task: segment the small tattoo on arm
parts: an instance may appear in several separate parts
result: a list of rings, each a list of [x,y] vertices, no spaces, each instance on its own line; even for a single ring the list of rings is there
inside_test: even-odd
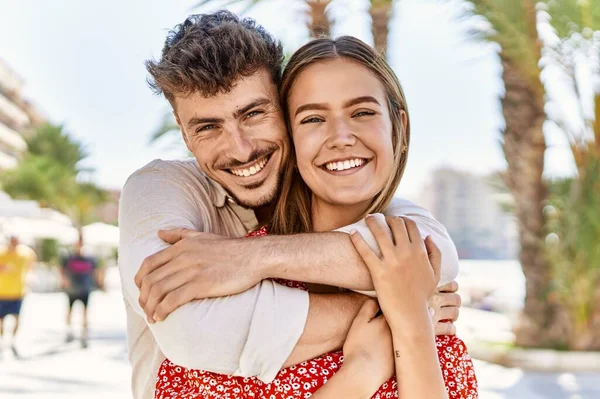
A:
[[[396,358],[400,358],[401,356],[400,357],[400,353],[397,349],[395,352],[395,354]]]

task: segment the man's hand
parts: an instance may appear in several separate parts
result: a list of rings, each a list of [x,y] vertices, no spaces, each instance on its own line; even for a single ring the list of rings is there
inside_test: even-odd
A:
[[[456,280],[438,288],[436,292],[429,298],[429,306],[433,311],[434,331],[436,335],[456,335],[456,329],[453,323],[458,319],[459,313],[459,308],[461,304],[461,298],[459,294],[457,294],[458,289],[458,285]]]
[[[146,258],[135,277],[135,283],[140,289],[139,302],[150,322],[163,320],[179,306],[198,299],[231,295],[245,291],[258,283],[263,279],[259,269],[248,265],[254,257],[246,244],[252,240],[225,237],[213,234],[196,232],[186,229],[175,229],[158,232],[160,238],[173,245]]]

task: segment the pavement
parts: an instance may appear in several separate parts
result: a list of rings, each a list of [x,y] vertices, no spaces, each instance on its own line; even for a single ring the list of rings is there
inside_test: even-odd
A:
[[[127,352],[125,340],[125,314],[120,293],[116,287],[106,292],[94,292],[90,299],[90,340],[88,349],[82,349],[78,341],[66,343],[67,330],[65,325],[67,298],[63,293],[32,293],[27,296],[23,304],[21,328],[15,344],[20,358],[15,358],[10,350],[9,337],[5,337],[0,350],[0,399],[51,399],[55,398],[68,399],[132,398],[129,389],[130,367],[127,361]],[[480,399],[600,399],[600,374],[588,373],[543,373],[527,372],[514,368],[505,368],[476,360],[475,365],[480,385]],[[81,321],[80,308],[76,307],[73,320],[75,326]],[[6,330],[10,330],[12,323],[11,318],[5,321]],[[76,338],[81,329],[75,329]]]

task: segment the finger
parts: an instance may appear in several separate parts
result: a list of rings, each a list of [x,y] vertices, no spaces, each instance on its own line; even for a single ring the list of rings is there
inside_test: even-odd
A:
[[[368,299],[362,306],[357,314],[354,319],[351,325],[351,329],[358,328],[362,325],[363,327],[367,323],[371,321],[379,309],[379,307],[376,301],[372,299]]]
[[[372,299],[368,299],[362,306],[357,315],[357,318],[360,318],[366,321],[369,321],[375,317],[379,310],[379,306],[376,300]]]
[[[444,307],[436,310],[436,320],[442,321],[443,320],[448,320],[453,322],[457,320],[460,312],[458,307]]]
[[[419,246],[424,246],[423,243],[423,239],[421,238],[421,234],[417,225],[412,219],[405,217],[401,217],[404,221],[409,239],[410,239],[411,243],[415,244]]]
[[[436,295],[438,295],[438,299],[439,307],[450,307],[448,306],[460,307],[461,305],[461,297],[459,294],[453,293],[440,293]]]
[[[350,238],[355,248],[365,263],[371,274],[376,267],[376,265],[380,263],[380,259],[366,242],[360,233],[354,230],[350,234]]]
[[[438,290],[439,292],[450,293],[455,293],[459,290],[459,286],[456,280],[452,281],[439,287]]]
[[[375,216],[369,215],[366,219],[366,223],[375,238],[383,256],[386,257],[390,257],[393,253],[394,247],[394,243],[391,236],[384,223],[378,220]]]
[[[403,219],[399,217],[391,216],[386,216],[386,220],[390,228],[394,242],[397,247],[404,247],[410,243],[410,242]]]
[[[166,242],[170,244],[174,244],[188,236],[192,235],[196,232],[186,228],[176,228],[174,229],[159,230],[158,233],[159,238]]]
[[[185,284],[175,289],[167,294],[158,305],[153,316],[153,319],[158,322],[164,320],[174,311],[181,306],[196,299],[196,294],[199,290],[197,285],[189,283],[191,284]]]
[[[436,322],[434,326],[434,332],[436,336],[443,335],[456,335],[456,328],[453,323],[445,322]]]
[[[159,251],[152,255],[144,259],[139,269],[134,278],[135,283],[139,287],[141,287],[142,281],[145,276],[149,274],[155,270],[159,267],[169,262],[179,253],[179,248],[172,246]]]
[[[432,236],[427,236],[425,240],[425,244],[429,259],[434,273],[436,284],[440,281],[441,268],[441,252],[431,237]]]
[[[190,269],[184,269],[179,272],[169,276],[168,277],[153,285],[144,309],[144,311],[150,323],[158,320],[154,318],[158,305],[164,301],[165,297],[179,288],[186,285],[189,285],[192,279],[190,278],[194,271]],[[177,298],[181,304],[188,302],[182,302],[185,298]],[[169,314],[160,313],[165,317]],[[187,300],[192,300],[193,298]]]
[[[151,273],[147,275],[142,279],[142,283],[140,289],[139,303],[142,308],[146,308],[149,298],[156,285],[162,284],[160,283],[186,267],[181,256],[179,256],[161,267],[156,269]],[[151,317],[152,313],[149,314]]]

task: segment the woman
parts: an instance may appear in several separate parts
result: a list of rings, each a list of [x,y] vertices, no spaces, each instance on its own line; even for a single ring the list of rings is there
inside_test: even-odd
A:
[[[408,113],[400,84],[385,60],[366,44],[352,37],[343,37],[336,40],[321,39],[310,42],[295,53],[284,71],[281,90],[281,99],[294,149],[283,182],[282,194],[268,229],[270,233],[282,234],[333,230],[353,223],[372,213],[380,213],[388,206],[399,184],[406,163],[410,133]],[[159,372],[156,398],[234,398],[238,397],[275,398],[308,397],[315,392],[317,398],[342,397],[393,397],[416,398],[446,398],[446,388],[452,398],[477,398],[475,375],[463,343],[455,337],[446,336],[435,341],[427,308],[427,299],[437,284],[439,265],[434,244],[428,240],[424,244],[412,221],[390,220],[394,241],[372,217],[368,222],[384,254],[381,259],[368,250],[358,234],[352,234],[353,243],[369,267],[385,318],[375,316],[376,304],[367,302],[354,322],[342,353],[338,351],[281,371],[272,383],[266,384],[254,378],[240,378],[181,368],[165,360]],[[400,384],[388,379],[393,373],[394,364]],[[301,283],[282,282],[304,288]],[[265,234],[265,228],[253,235]],[[317,392],[330,379],[324,389]]]

